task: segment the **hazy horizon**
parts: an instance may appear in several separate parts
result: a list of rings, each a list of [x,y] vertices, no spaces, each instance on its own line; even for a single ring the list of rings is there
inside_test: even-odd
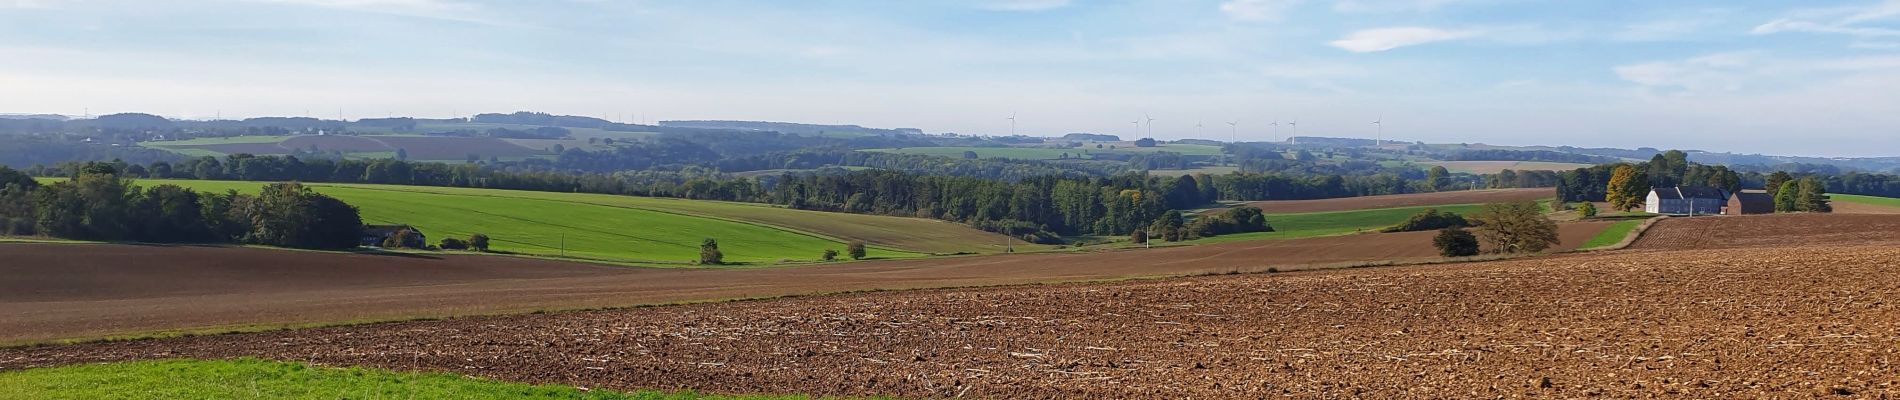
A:
[[[1226,122],[1237,120],[1242,141],[1278,141],[1290,135],[1373,138],[1375,119],[1383,118],[1387,137],[1438,143],[1694,149],[1723,152],[1834,157],[1900,156],[1900,112],[1900,0],[1810,2],[1406,0],[1067,1],[1063,0],[769,3],[725,1],[666,2],[558,1],[525,3],[446,0],[255,0],[152,2],[62,0],[0,0],[0,112],[73,115],[139,112],[185,118],[283,116],[354,119],[393,116],[444,118],[484,112],[534,111],[633,122],[668,120],[748,120],[918,128],[931,132],[1006,135],[1015,113],[1018,133],[1051,137],[1074,131],[1148,137],[1130,122],[1151,115],[1156,139],[1230,139]],[[1298,119],[1298,132],[1268,124]]]

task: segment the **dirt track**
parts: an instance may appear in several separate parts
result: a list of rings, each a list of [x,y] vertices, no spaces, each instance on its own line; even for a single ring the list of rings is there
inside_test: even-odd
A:
[[[1529,188],[1525,189],[1507,189],[1472,191],[1459,191],[1329,199],[1309,200],[1261,201],[1245,203],[1246,205],[1257,207],[1268,213],[1298,213],[1343,211],[1388,208],[1466,204],[1513,201],[1530,201],[1554,197],[1554,192],[1548,188]]]
[[[625,310],[513,316],[52,347],[0,349],[0,369],[143,358],[256,356],[321,363],[439,371],[531,382],[557,382],[589,387],[691,389],[717,392],[999,398],[1255,398],[1272,396],[1405,398],[1556,397],[1884,397],[1900,389],[1900,301],[1900,248],[1888,246],[1618,252],[1468,264],[1213,277],[1122,283],[864,294]]]
[[[1138,250],[882,261],[803,267],[739,270],[647,269],[591,266],[505,257],[340,255],[240,248],[89,245],[0,244],[0,277],[0,339],[0,343],[109,336],[143,332],[249,326],[294,325],[667,303],[866,290],[996,285],[1280,269],[1381,260],[1412,261],[1435,259],[1429,231],[1272,241],[1254,241]],[[1574,248],[1605,226],[1598,223],[1564,225],[1562,249]]]

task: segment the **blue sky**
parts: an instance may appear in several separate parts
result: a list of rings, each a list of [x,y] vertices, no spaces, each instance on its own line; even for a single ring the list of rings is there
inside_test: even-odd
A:
[[[743,119],[921,128],[933,132],[1008,134],[1012,112],[1023,134],[1057,134],[1082,131],[1141,136],[1131,122],[1152,115],[1154,136],[1228,138],[1232,120],[1242,140],[1278,140],[1294,132],[1285,122],[1297,119],[1299,135],[1373,137],[1373,119],[1384,118],[1387,136],[1433,142],[1680,148],[1826,156],[1896,156],[1900,148],[1900,0],[1814,1],[1209,0],[1205,1],[974,0],[970,1],[253,0],[206,1],[0,0],[0,112],[99,113],[138,111],[177,117],[293,115],[358,118],[390,115],[445,116],[524,110],[595,116],[614,120]]]

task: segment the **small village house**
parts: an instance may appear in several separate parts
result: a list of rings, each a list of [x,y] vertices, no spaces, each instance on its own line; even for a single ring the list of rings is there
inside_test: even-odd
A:
[[[1728,202],[1728,193],[1724,190],[1708,187],[1680,187],[1655,188],[1650,191],[1645,203],[1645,211],[1652,214],[1675,215],[1721,215]]]
[[[1775,207],[1773,199],[1765,190],[1744,190],[1733,195],[1725,208],[1723,214],[1728,215],[1739,215],[1770,214],[1775,212]]]

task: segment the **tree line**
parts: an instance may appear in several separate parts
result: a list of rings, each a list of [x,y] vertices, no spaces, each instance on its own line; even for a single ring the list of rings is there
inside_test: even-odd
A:
[[[266,184],[257,196],[237,193],[201,193],[175,185],[158,185],[147,188],[139,187],[108,164],[95,163],[83,166],[67,180],[43,185],[27,174],[0,166],[0,235],[33,235],[82,240],[155,242],[159,243],[241,243],[312,249],[335,249],[356,247],[360,239],[362,222],[356,208],[334,198],[318,194],[297,183]]]

